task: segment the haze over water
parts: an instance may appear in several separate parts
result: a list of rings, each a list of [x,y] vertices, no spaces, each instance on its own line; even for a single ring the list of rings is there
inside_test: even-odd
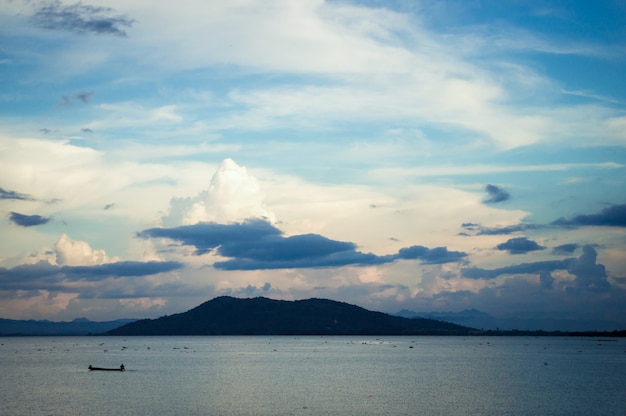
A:
[[[3,404],[0,415],[321,415],[626,415],[626,387],[623,376],[626,372],[626,344],[624,339],[525,337],[261,337],[84,337],[0,338],[0,400]],[[86,366],[116,367],[125,363],[126,372],[89,372]]]

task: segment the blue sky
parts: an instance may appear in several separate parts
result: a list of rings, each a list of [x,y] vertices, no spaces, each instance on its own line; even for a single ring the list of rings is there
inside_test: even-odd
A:
[[[626,7],[622,1],[504,2],[478,1],[273,1],[191,2],[114,1],[84,2],[4,0],[0,2],[0,224],[0,318],[66,320],[81,316],[96,320],[130,317],[152,317],[183,311],[217,295],[260,296],[282,299],[331,298],[382,311],[458,311],[475,308],[497,317],[577,319],[581,328],[626,328]]]

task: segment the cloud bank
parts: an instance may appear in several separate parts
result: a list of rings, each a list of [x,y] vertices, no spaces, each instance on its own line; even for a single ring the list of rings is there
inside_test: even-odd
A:
[[[504,275],[534,274],[540,276],[542,287],[550,286],[554,280],[550,273],[559,270],[566,271],[575,277],[572,283],[566,283],[568,291],[580,290],[603,291],[609,290],[611,286],[607,279],[607,273],[604,265],[596,263],[597,257],[597,251],[590,245],[583,246],[583,254],[577,258],[569,258],[562,260],[533,262],[520,264],[494,269],[468,268],[462,269],[462,276],[471,279],[495,279]]]
[[[596,214],[582,215],[577,215],[570,219],[562,218],[555,220],[552,224],[559,226],[573,227],[592,226],[626,227],[626,204],[619,205],[613,205],[604,209],[600,212]]]
[[[151,228],[138,233],[139,238],[165,238],[196,247],[195,254],[200,255],[214,251],[218,255],[232,259],[214,263],[215,268],[227,270],[277,269],[296,268],[337,267],[349,265],[378,265],[399,260],[419,260],[425,263],[438,264],[461,261],[468,255],[464,252],[450,251],[445,247],[429,248],[421,246],[414,246],[402,249],[395,255],[380,256],[370,253],[358,252],[354,243],[337,241],[315,234],[307,234],[284,237],[281,231],[265,220],[253,219],[244,222],[229,224],[205,223],[169,228]]]

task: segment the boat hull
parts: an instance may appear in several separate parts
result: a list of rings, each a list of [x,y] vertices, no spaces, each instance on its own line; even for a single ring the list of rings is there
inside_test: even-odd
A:
[[[87,368],[91,371],[115,371],[122,372],[126,370],[123,368],[103,368],[90,366]]]

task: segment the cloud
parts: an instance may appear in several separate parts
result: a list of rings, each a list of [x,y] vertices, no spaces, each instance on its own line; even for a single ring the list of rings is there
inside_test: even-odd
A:
[[[92,91],[83,91],[78,93],[74,95],[74,97],[85,104],[89,104],[90,101],[94,94],[94,92]]]
[[[547,289],[552,288],[554,280],[555,280],[550,271],[541,271],[539,274],[539,280],[540,284],[542,287]]]
[[[0,268],[0,290],[37,290],[68,291],[68,282],[89,281],[97,281],[109,278],[138,277],[147,276],[177,270],[183,267],[182,263],[171,261],[162,262],[152,261],[148,262],[126,261],[86,266],[57,266],[44,261],[34,264],[25,264],[10,268]]]
[[[470,231],[474,234],[465,233],[462,235],[506,235],[529,230],[536,230],[546,228],[546,225],[524,223],[507,226],[497,227],[486,227],[476,223],[464,223],[460,226],[468,231]]]
[[[448,251],[446,247],[437,247],[432,249],[422,246],[414,246],[400,249],[396,257],[402,259],[411,259],[420,260],[425,263],[432,264],[440,264],[460,261],[467,257],[467,253],[456,251]]]
[[[2,188],[0,188],[0,200],[5,200],[3,199],[12,200],[36,201],[36,199],[27,194],[23,194],[13,191],[9,191]]]
[[[72,95],[65,95],[61,96],[61,103],[57,104],[56,107],[66,107],[70,106],[76,102],[82,103],[86,105],[89,104],[94,95],[94,91],[81,91]],[[91,130],[82,128],[82,131],[85,132],[87,131],[92,132]]]
[[[577,259],[571,262],[567,271],[575,276],[575,289],[585,289],[599,291],[603,291],[608,289],[611,287],[608,281],[605,266],[601,264],[596,264],[597,256],[596,250],[590,245],[583,246],[583,254]]]
[[[474,279],[494,279],[503,275],[532,274],[539,275],[541,283],[543,287],[551,287],[554,280],[550,272],[558,270],[564,270],[574,276],[573,285],[568,285],[567,290],[572,291],[583,290],[600,291],[609,290],[611,286],[607,279],[606,269],[604,265],[596,263],[597,257],[597,251],[590,245],[583,246],[583,253],[580,257],[554,261],[545,261],[529,263],[525,263],[494,269],[466,268],[461,271],[463,277]]]
[[[485,189],[490,196],[483,202],[488,203],[497,203],[502,202],[507,200],[511,197],[509,193],[503,189],[492,184],[488,184]]]
[[[524,254],[533,251],[542,250],[546,248],[542,246],[534,241],[530,240],[525,237],[519,237],[517,238],[513,238],[508,240],[504,243],[499,244],[495,247],[499,250],[503,250],[509,251],[510,254]]]
[[[562,255],[571,254],[577,249],[581,246],[580,245],[575,243],[568,243],[570,244],[565,244],[554,247],[552,251],[552,254],[558,255]]]
[[[15,212],[11,212],[9,218],[14,224],[24,227],[28,227],[41,225],[45,224],[49,222],[51,218],[38,215],[26,215]]]
[[[429,248],[418,246],[401,249],[397,254],[381,256],[357,251],[354,243],[332,240],[317,234],[307,234],[284,237],[281,231],[265,220],[251,219],[244,222],[231,224],[204,223],[170,228],[151,228],[138,233],[139,238],[164,238],[171,239],[196,248],[195,255],[205,254],[213,251],[220,256],[232,258],[230,260],[215,262],[214,268],[229,270],[277,269],[296,268],[335,267],[350,265],[378,265],[401,259],[410,260],[420,260],[425,263],[438,264],[460,261],[468,255],[462,252],[448,251],[446,247]]]
[[[613,205],[602,210],[600,213],[587,215],[577,215],[570,219],[560,218],[556,220],[552,223],[553,225],[569,227],[588,226],[601,226],[626,227],[626,204],[619,205]]]
[[[275,236],[279,236],[282,232],[264,220],[249,220],[242,223],[227,224],[209,223],[201,223],[171,228],[153,228],[145,230],[139,233],[138,236],[144,238],[165,238],[178,241],[186,245],[191,245],[195,247],[197,255],[205,254],[223,244],[244,244],[250,241],[260,241]]]
[[[247,169],[238,165],[231,159],[227,157],[220,165],[211,178],[209,186],[195,197],[181,198],[173,198],[170,203],[169,215],[162,219],[164,224],[168,226],[187,225],[203,222],[224,222],[241,221],[247,218],[267,218],[274,221],[274,214],[266,208],[264,201],[265,197],[257,179],[248,173]]]
[[[104,250],[93,249],[87,242],[74,240],[69,237],[65,234],[62,234],[57,241],[55,245],[56,263],[61,266],[80,266],[99,265],[116,261],[117,258],[110,259]]]
[[[538,274],[546,272],[550,272],[556,270],[566,270],[570,264],[574,259],[570,258],[570,259],[550,261],[543,261],[539,262],[525,263],[493,269],[469,268],[462,269],[462,276],[471,279],[494,279],[502,275],[525,274]]]
[[[600,213],[587,215],[577,215],[570,219],[562,217],[549,224],[536,224],[524,223],[500,227],[485,227],[479,224],[473,223],[464,223],[460,226],[474,235],[504,235],[531,230],[539,230],[548,228],[565,227],[600,226],[626,227],[626,204],[617,204],[603,209]],[[567,250],[574,247],[564,245],[560,249]],[[463,235],[471,235],[468,233],[463,233]]]
[[[107,34],[124,37],[128,34],[121,28],[131,26],[135,21],[125,16],[109,16],[113,12],[112,8],[84,5],[80,2],[72,5],[63,5],[60,1],[56,0],[43,5],[31,16],[31,21],[38,27],[51,30],[58,30],[80,33]]]

